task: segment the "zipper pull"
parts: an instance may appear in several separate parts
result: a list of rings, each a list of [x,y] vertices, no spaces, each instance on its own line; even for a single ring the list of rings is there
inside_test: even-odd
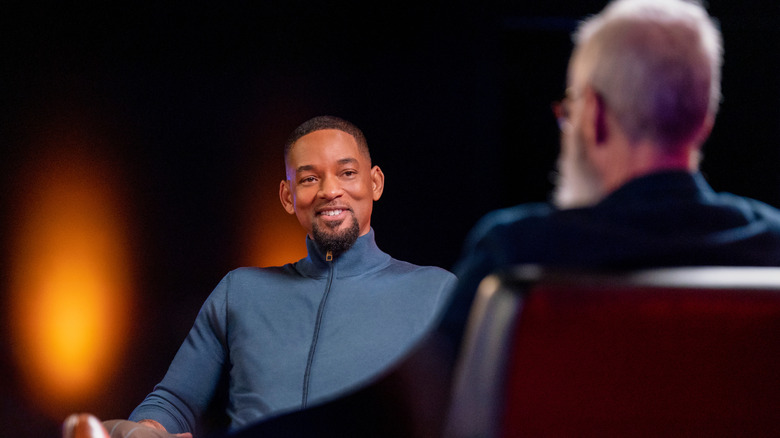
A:
[[[333,260],[332,250],[328,250],[326,254],[326,261],[330,262],[331,261]]]

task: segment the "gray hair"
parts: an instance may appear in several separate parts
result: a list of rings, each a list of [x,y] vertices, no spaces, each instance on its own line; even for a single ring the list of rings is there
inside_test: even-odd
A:
[[[585,75],[584,80],[598,92],[616,115],[618,122],[632,141],[648,139],[671,148],[692,139],[708,116],[714,119],[721,99],[722,36],[716,24],[701,4],[683,0],[615,0],[600,13],[584,21],[574,34],[575,54]]]

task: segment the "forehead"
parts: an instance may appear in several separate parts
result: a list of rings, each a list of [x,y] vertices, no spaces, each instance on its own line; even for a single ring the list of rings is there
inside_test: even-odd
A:
[[[567,80],[570,87],[575,86],[579,88],[583,87],[588,82],[591,80],[599,61],[603,60],[602,51],[598,43],[592,39],[582,43],[573,50],[568,67],[568,75]]]
[[[583,70],[582,49],[575,49],[570,57],[567,72],[567,87],[573,87],[581,82],[581,78],[583,74]]]
[[[360,149],[354,137],[344,131],[333,129],[325,129],[312,132],[302,137],[293,143],[287,157],[286,164],[288,168],[296,168],[303,166],[325,165],[334,162],[338,162],[347,159],[355,159],[362,163],[368,160]]]

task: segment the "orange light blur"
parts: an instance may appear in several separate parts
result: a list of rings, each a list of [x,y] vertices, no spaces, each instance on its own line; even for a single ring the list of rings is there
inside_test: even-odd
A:
[[[279,185],[282,178],[276,179],[281,173],[283,158],[266,152],[266,156],[252,161],[261,163],[260,169],[247,183],[249,187],[247,199],[243,200],[242,206],[249,205],[254,207],[244,211],[243,234],[249,243],[245,248],[244,259],[240,262],[245,265],[266,267],[267,266],[279,266],[299,260],[307,255],[305,240],[306,233],[295,217],[284,210],[279,197]]]
[[[107,388],[103,387],[118,363],[126,340],[130,299],[130,263],[123,219],[112,170],[105,162],[94,158],[77,145],[74,147],[55,147],[34,158],[18,180],[22,192],[15,212],[11,284],[14,352],[30,394],[41,409],[57,417],[79,408]]]
[[[247,263],[253,266],[278,266],[296,261],[307,256],[305,241],[305,232],[295,218],[287,214],[280,203],[274,212],[275,205],[268,205],[265,209],[260,209],[256,212],[254,221],[255,225],[252,229],[250,240],[252,244],[248,246]]]
[[[307,256],[305,240],[306,233],[294,215],[290,215],[284,210],[279,197],[279,184],[285,173],[282,146],[288,133],[279,131],[279,126],[294,126],[295,120],[287,120],[288,115],[298,111],[275,111],[274,114],[258,116],[256,123],[251,124],[252,131],[247,133],[247,147],[241,183],[244,190],[238,205],[240,220],[238,225],[243,244],[240,250],[240,266],[279,266],[297,261]],[[267,104],[269,108],[281,108],[291,104],[287,94],[278,101]]]

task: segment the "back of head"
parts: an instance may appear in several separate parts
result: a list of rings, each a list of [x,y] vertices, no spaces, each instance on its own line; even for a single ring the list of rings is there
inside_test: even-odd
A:
[[[600,13],[583,22],[573,37],[576,45],[574,56],[583,76],[584,83],[591,85],[602,97],[631,141],[647,140],[672,148],[693,140],[708,117],[714,119],[720,100],[720,73],[722,61],[722,42],[720,32],[701,4],[683,0],[615,0]]]
[[[302,137],[313,132],[328,129],[333,129],[341,131],[351,135],[357,143],[359,148],[366,156],[370,160],[370,155],[366,139],[362,131],[354,124],[346,120],[333,116],[326,115],[315,117],[306,121],[297,127],[288,138],[284,146],[284,157],[286,161],[293,144]]]

